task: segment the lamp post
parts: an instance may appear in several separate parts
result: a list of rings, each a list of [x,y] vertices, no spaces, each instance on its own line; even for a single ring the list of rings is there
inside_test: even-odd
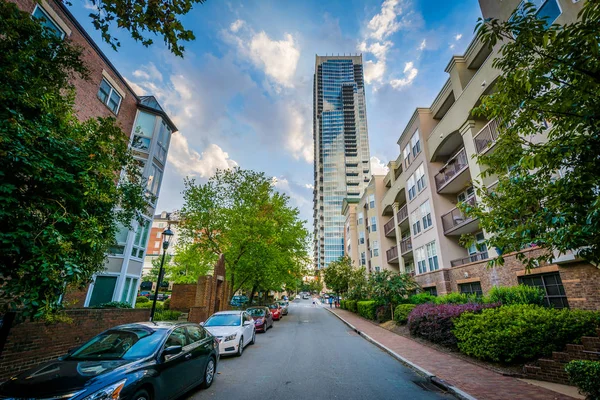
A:
[[[169,244],[174,234],[170,229],[170,224],[162,234],[163,242],[163,253],[158,275],[157,281],[157,285],[155,291],[150,317],[150,321],[152,322],[154,318],[157,299],[160,286],[161,286],[163,274],[163,269],[165,260],[166,252],[169,246]]]

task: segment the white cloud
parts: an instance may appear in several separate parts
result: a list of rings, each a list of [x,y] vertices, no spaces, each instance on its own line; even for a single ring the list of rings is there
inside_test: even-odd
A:
[[[125,78],[125,80],[128,84],[134,91],[138,96],[143,96],[147,94],[145,90],[140,86],[136,83],[129,80],[130,79]]]
[[[230,30],[235,33],[236,32],[238,32],[241,27],[245,24],[245,21],[239,19],[235,21],[230,25]]]
[[[449,48],[452,49],[456,48],[455,47],[455,44],[450,44]]]
[[[405,64],[404,73],[405,77],[401,79],[394,79],[390,81],[390,85],[395,89],[400,89],[407,86],[411,85],[413,81],[416,77],[418,73],[418,69],[415,68],[412,61]]]
[[[161,73],[154,64],[151,62],[143,66],[139,69],[134,71],[133,74],[136,78],[147,80],[153,80],[163,82],[163,77]]]
[[[373,175],[384,175],[388,173],[389,169],[378,157],[372,156],[370,159],[370,163],[371,171]]]
[[[312,206],[312,199],[309,198],[300,193],[304,192],[303,191],[303,186],[297,183],[293,182],[289,180],[283,176],[277,177],[273,176],[272,179],[272,184],[278,191],[286,194],[290,197],[292,204],[300,209],[304,208],[308,208],[308,206]]]
[[[307,135],[307,132],[310,133],[310,127],[305,117],[297,108],[291,104],[287,106],[288,110],[288,121],[286,141],[286,147],[291,153],[295,159],[302,159],[308,163],[312,163],[314,158],[314,152],[312,135]]]
[[[385,0],[382,5],[380,13],[376,14],[369,22],[367,27],[370,31],[369,36],[374,39],[380,41],[384,39],[399,30],[401,26],[400,22],[397,21],[397,17],[403,10],[398,8],[399,0]]]
[[[458,41],[462,38],[463,35],[459,33],[460,34],[456,34],[454,37],[455,40]]]
[[[207,178],[213,175],[217,169],[228,169],[239,165],[229,157],[228,153],[215,144],[208,145],[201,154],[190,148],[187,140],[180,132],[176,132],[172,135],[168,158],[169,165],[175,168],[178,174],[184,177],[188,176],[192,177],[195,176]]]
[[[304,184],[304,187],[307,189],[314,190],[314,185],[312,184]]]
[[[423,39],[423,40],[420,44],[418,48],[419,51],[421,51],[425,49],[426,47],[426,39]]]
[[[84,8],[90,10],[97,12],[98,12],[99,9],[98,6],[91,1],[89,0],[85,0],[84,4]]]

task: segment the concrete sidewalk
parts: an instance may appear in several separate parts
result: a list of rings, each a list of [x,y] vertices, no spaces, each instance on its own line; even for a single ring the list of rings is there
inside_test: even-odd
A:
[[[378,345],[410,366],[427,375],[432,375],[450,385],[451,389],[458,389],[457,393],[458,397],[469,398],[469,395],[480,400],[487,399],[494,400],[519,399],[550,400],[554,399],[567,400],[572,400],[572,397],[547,389],[529,384],[516,378],[505,376],[424,345],[405,337],[386,330],[365,319],[351,312],[337,308],[332,309],[322,306],[360,333],[367,336]],[[460,392],[464,392],[465,396],[461,396]]]

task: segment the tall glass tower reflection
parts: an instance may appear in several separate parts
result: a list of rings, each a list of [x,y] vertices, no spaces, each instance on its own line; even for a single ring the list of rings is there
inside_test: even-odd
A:
[[[343,198],[358,198],[370,180],[370,155],[369,151],[362,55],[356,56],[316,56],[316,59],[313,92],[313,100],[314,116],[313,120],[314,160],[314,264],[317,269],[323,268],[343,255],[345,245],[343,232],[345,219],[341,212]]]

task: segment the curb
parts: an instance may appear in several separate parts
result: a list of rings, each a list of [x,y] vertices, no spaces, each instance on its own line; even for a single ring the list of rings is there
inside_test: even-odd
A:
[[[443,389],[452,394],[459,399],[464,400],[477,400],[476,398],[439,378],[430,372],[408,360],[366,334],[360,331],[350,323],[334,312],[325,307],[321,307],[328,311],[366,340],[372,343],[406,366],[410,368],[419,374],[426,377],[431,383]]]

